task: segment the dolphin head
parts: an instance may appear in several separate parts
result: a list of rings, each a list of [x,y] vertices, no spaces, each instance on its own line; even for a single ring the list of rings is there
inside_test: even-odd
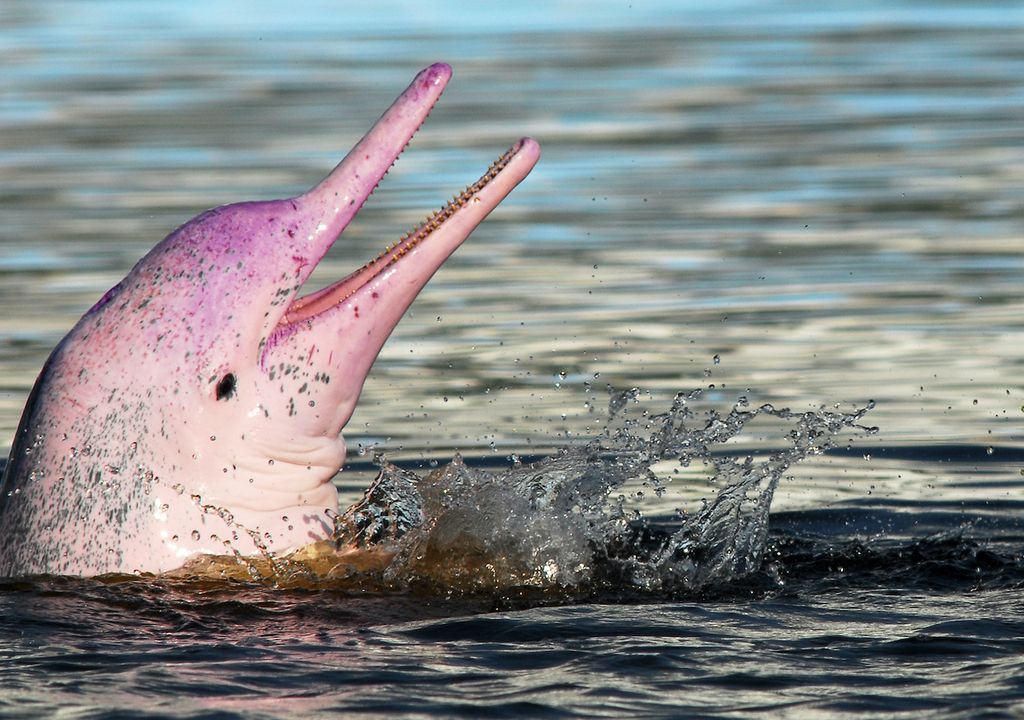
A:
[[[50,357],[26,407],[0,492],[0,574],[55,573],[158,572],[175,568],[199,553],[283,553],[329,536],[338,498],[331,479],[345,460],[342,430],[353,411],[369,369],[387,337],[433,273],[532,168],[540,154],[533,139],[520,140],[477,181],[422,224],[358,270],[319,291],[303,294],[303,285],[426,118],[452,74],[447,64],[436,64],[422,71],[339,165],[310,191],[290,199],[232,204],[209,210],[178,228],[152,250],[83,317]]]

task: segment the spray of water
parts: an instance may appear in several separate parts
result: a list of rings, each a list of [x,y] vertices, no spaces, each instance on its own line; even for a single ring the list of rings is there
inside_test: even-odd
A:
[[[694,593],[741,578],[760,568],[767,538],[769,508],[778,482],[793,463],[827,449],[843,429],[874,430],[858,424],[871,405],[848,413],[824,410],[800,413],[765,405],[750,407],[743,398],[727,414],[694,408],[704,391],[678,394],[667,411],[654,414],[641,407],[639,389],[611,393],[606,430],[587,443],[564,448],[543,460],[493,473],[468,467],[459,456],[424,478],[379,459],[380,474],[359,502],[336,518],[335,546],[338,551],[382,553],[375,569],[385,587],[402,590],[416,588],[453,593],[501,593],[519,589],[584,592]],[[620,489],[639,484],[657,498],[669,491],[668,481],[651,468],[668,460],[685,467],[700,462],[710,468],[719,491],[697,513],[679,513],[667,522],[650,523],[641,510],[627,505]],[[738,436],[752,420],[768,415],[788,425],[787,446],[759,456],[722,453],[721,445]]]

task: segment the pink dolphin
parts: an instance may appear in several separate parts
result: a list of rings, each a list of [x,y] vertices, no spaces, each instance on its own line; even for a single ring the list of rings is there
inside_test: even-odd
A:
[[[521,139],[476,182],[415,230],[356,272],[320,291],[298,297],[300,288],[419,128],[450,79],[451,67],[440,63],[423,70],[329,176],[305,194],[291,199],[227,205],[202,213],[160,242],[76,324],[48,359],[26,405],[0,488],[0,576],[37,574],[88,575],[169,571],[202,554],[281,555],[331,536],[338,500],[332,478],[346,458],[341,432],[354,409],[368,371],[387,337],[433,273],[537,163],[540,146],[530,138]]]

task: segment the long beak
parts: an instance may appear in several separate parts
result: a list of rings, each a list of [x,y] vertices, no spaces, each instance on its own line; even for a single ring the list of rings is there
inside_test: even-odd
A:
[[[339,432],[351,414],[369,369],[387,338],[427,281],[483,220],[533,168],[540,156],[539,144],[530,138],[522,139],[500,157],[482,177],[418,227],[359,270],[324,289],[291,302],[263,350],[262,365],[267,368],[277,362],[302,365],[331,377],[329,400],[337,409],[329,432]],[[309,239],[315,243],[323,237],[320,259],[374,188],[428,114],[452,74],[448,65],[438,64],[425,69],[327,178],[296,201],[302,213],[326,218]],[[314,267],[302,270],[307,278]]]

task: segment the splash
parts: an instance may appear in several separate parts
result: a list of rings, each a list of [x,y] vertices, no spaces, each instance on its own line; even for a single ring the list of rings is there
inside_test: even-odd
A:
[[[470,468],[459,455],[424,478],[379,458],[380,473],[360,501],[335,519],[335,547],[353,552],[388,550],[387,560],[381,563],[381,579],[389,589],[422,589],[450,594],[504,593],[521,590],[576,592],[622,592],[691,594],[743,578],[761,567],[767,539],[769,506],[781,477],[797,461],[828,449],[842,430],[875,431],[858,423],[873,404],[849,413],[825,410],[799,413],[767,405],[751,408],[743,397],[727,414],[695,408],[704,390],[677,394],[668,410],[654,415],[640,403],[640,389],[610,393],[608,425],[601,434],[585,444],[569,446],[540,461],[493,472]],[[623,492],[624,488],[641,486],[632,499],[648,493],[658,499],[670,491],[671,478],[659,471],[667,460],[683,468],[703,462],[720,490],[697,511],[653,523]],[[758,417],[771,417],[789,426],[785,449],[739,456],[719,450]]]

